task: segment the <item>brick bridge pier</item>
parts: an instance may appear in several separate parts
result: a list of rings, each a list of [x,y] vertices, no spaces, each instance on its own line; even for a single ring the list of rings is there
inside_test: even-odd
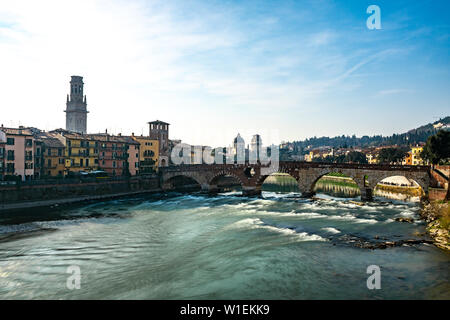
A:
[[[402,176],[415,181],[421,186],[425,193],[427,193],[432,179],[429,166],[377,165],[379,164],[348,164],[304,162],[284,162],[280,162],[277,170],[272,170],[272,173],[286,173],[296,179],[300,191],[304,197],[310,197],[314,195],[314,187],[316,182],[323,176],[332,172],[338,172],[352,178],[356,183],[361,191],[361,200],[372,200],[372,192],[376,185],[382,180],[388,177],[395,176]],[[201,187],[202,191],[213,192],[219,192],[218,182],[221,177],[228,176],[234,177],[242,187],[243,195],[260,195],[263,182],[271,174],[261,174],[262,168],[269,168],[259,164],[246,164],[217,164],[183,165],[160,168],[161,178],[161,185],[164,190],[169,190],[173,188],[174,178],[181,176],[190,178],[196,181]]]

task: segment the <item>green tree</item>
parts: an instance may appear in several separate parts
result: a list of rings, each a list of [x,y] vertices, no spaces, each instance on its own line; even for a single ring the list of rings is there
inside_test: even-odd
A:
[[[385,149],[381,149],[378,155],[378,159],[380,163],[397,163],[402,161],[403,159],[407,154],[407,153],[406,149],[402,148],[383,148]]]
[[[450,154],[450,132],[446,130],[440,130],[438,133],[428,138],[426,143],[421,154],[422,159],[430,161],[432,164],[447,163],[449,162]]]
[[[345,160],[346,162],[355,163],[359,163],[364,164],[368,163],[366,156],[364,153],[356,151],[350,151],[346,156]]]

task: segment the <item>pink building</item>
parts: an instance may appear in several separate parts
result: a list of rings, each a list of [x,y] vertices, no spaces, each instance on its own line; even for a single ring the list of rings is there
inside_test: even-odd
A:
[[[127,137],[126,136],[129,147],[127,151],[128,155],[128,166],[131,176],[136,176],[139,172],[139,162],[140,144],[132,139],[131,137]]]
[[[0,180],[3,180],[5,173],[5,152],[6,138],[6,134],[2,131],[0,129]]]
[[[22,181],[34,179],[34,156],[33,152],[34,146],[34,138],[31,130],[23,127],[15,128],[10,128],[0,127],[0,130],[4,132],[6,136],[6,143],[4,147],[5,161],[5,176],[20,176]]]
[[[119,134],[118,136],[106,134],[89,134],[88,136],[99,143],[99,148],[98,165],[100,169],[105,171],[110,175],[115,176],[128,175],[128,173],[133,176],[137,174],[139,169],[139,143],[129,137]]]

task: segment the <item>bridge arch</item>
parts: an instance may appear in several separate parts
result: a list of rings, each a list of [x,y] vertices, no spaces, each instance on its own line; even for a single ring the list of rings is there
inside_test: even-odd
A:
[[[237,184],[234,185],[239,185],[241,189],[245,185],[240,176],[230,171],[220,171],[215,173],[214,174],[208,181],[209,191],[213,192],[217,192],[221,190],[223,190],[224,186],[220,185],[220,180],[229,177]],[[229,187],[233,185],[229,185],[224,187],[226,188]]]
[[[162,186],[163,190],[172,190],[178,188],[183,188],[189,186],[193,187],[194,189],[194,185],[198,185],[198,189],[202,189],[202,184],[196,178],[191,176],[192,175],[181,174],[177,174],[179,175],[174,175],[169,178],[165,179],[165,180]]]
[[[344,172],[344,170],[328,170],[328,171],[317,176],[310,186],[309,191],[310,193],[314,194],[319,191],[331,191],[336,192],[341,185],[342,189],[347,188],[351,189],[346,191],[350,192],[349,193],[349,197],[354,197],[358,196],[362,194],[362,188],[364,188],[364,178],[358,184],[359,177],[354,176],[349,172]],[[321,186],[320,184],[321,180],[323,181],[326,179],[331,180],[329,190],[327,185]],[[333,185],[332,179],[337,181],[336,185]],[[353,188],[356,190],[351,190]]]
[[[400,200],[409,200],[416,201],[413,199],[419,199],[427,193],[427,185],[425,181],[418,181],[414,178],[411,178],[410,175],[404,174],[385,174],[382,178],[378,178],[373,189],[374,196],[378,196],[388,198]],[[391,181],[385,181],[390,178],[391,178]],[[413,182],[411,185],[411,181]]]
[[[430,181],[428,174],[413,174],[406,172],[387,172],[373,177],[373,183],[371,180],[370,183],[371,187],[374,188],[383,180],[391,177],[398,176],[405,177],[406,179],[415,181],[422,189],[425,193],[426,192],[428,191],[429,183],[429,179]],[[368,179],[371,179],[370,175]]]
[[[298,179],[294,176],[289,173],[291,172],[284,172],[281,170],[276,171],[271,174],[262,176],[258,179],[257,184],[262,191],[285,192],[299,192],[298,183]]]

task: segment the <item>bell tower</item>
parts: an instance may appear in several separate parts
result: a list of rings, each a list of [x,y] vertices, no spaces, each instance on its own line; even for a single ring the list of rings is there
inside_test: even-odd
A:
[[[70,95],[67,95],[66,110],[66,130],[73,131],[80,133],[87,133],[87,106],[86,97],[83,93],[84,85],[83,81],[83,77],[79,76],[71,76],[70,87]]]

